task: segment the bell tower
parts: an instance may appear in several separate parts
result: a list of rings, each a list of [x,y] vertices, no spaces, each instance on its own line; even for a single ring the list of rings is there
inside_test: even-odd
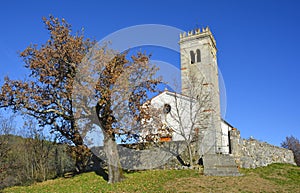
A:
[[[180,46],[181,68],[181,90],[182,94],[190,97],[196,99],[202,103],[203,107],[199,115],[196,115],[203,117],[202,113],[206,113],[207,118],[199,121],[200,122],[202,121],[200,128],[199,139],[200,148],[202,148],[200,154],[209,154],[222,153],[222,138],[220,104],[219,86],[218,77],[217,53],[216,42],[209,28],[208,27],[194,30],[180,34],[180,40],[179,42]]]

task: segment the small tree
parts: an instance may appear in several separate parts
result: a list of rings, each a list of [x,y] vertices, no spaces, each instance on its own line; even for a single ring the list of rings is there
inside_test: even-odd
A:
[[[193,73],[189,73],[187,79],[188,87],[183,94],[167,91],[167,94],[157,99],[151,99],[151,104],[157,115],[153,117],[149,123],[145,125],[142,137],[144,141],[153,141],[155,142],[160,141],[159,137],[166,136],[172,136],[174,140],[178,140],[183,141],[186,147],[188,158],[187,160],[181,160],[182,164],[189,166],[194,166],[202,154],[204,154],[206,150],[203,146],[203,139],[207,137],[208,127],[211,127],[211,117],[214,112],[211,99],[213,94],[211,91],[211,86],[207,83],[205,78]],[[196,145],[193,151],[192,144]],[[212,137],[210,133],[208,137]],[[177,86],[176,81],[174,86]],[[213,141],[213,138],[209,139]]]
[[[211,99],[212,98],[210,90],[210,85],[207,83],[205,78],[200,76],[193,73],[190,73],[187,78],[189,84],[184,94],[180,94],[176,93],[173,94],[173,110],[170,111],[170,113],[165,115],[165,121],[169,127],[171,127],[173,132],[183,140],[187,148],[188,158],[185,162],[186,164],[191,166],[195,165],[198,160],[201,153],[200,149],[202,148],[202,151],[206,151],[203,148],[203,139],[206,135],[207,129],[210,125],[210,118],[213,112],[213,107]],[[192,149],[192,143],[196,144],[194,151]],[[202,152],[203,155],[206,152]]]
[[[170,112],[171,120],[174,121],[177,129],[173,129],[175,133],[182,137],[186,145],[188,153],[188,165],[192,166],[196,164],[195,161],[198,161],[200,152],[201,145],[203,147],[202,141],[209,125],[211,114],[213,113],[212,108],[211,97],[210,93],[207,88],[208,86],[204,78],[200,79],[194,76],[190,75],[189,80],[190,82],[190,86],[188,90],[185,94],[186,96],[175,93],[174,97],[175,105],[175,110]],[[192,151],[191,142],[195,142],[196,146],[194,151]],[[197,155],[196,152],[199,152]]]
[[[24,140],[23,144],[26,148],[23,149],[24,154],[22,155],[24,156],[22,165],[27,166],[25,171],[26,177],[32,181],[44,181],[55,176],[55,169],[51,165],[53,160],[55,148],[55,144],[50,141],[50,136],[46,137],[42,130],[39,129],[33,119],[27,118],[22,129],[27,130],[28,134]]]
[[[298,139],[293,136],[289,136],[291,137],[286,137],[285,141],[282,142],[281,145],[283,148],[286,148],[292,151],[294,155],[295,161],[298,166],[300,166],[300,144],[299,139]]]

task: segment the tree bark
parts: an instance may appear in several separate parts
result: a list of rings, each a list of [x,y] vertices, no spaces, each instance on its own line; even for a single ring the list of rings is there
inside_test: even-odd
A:
[[[187,144],[187,146],[189,157],[190,167],[192,167],[194,165],[193,160],[193,156],[191,148],[191,145],[189,144]]]
[[[124,179],[123,172],[120,161],[119,154],[116,143],[111,136],[107,135],[105,135],[104,144],[104,151],[106,155],[107,159],[108,169],[108,183],[114,183],[122,181]]]

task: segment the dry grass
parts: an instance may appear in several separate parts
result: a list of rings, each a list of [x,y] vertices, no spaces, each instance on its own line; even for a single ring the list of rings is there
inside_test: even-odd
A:
[[[246,175],[248,176],[236,177],[218,177],[204,176],[200,176],[196,178],[185,178],[177,179],[176,181],[167,183],[166,186],[166,190],[172,191],[176,186],[176,192],[234,192],[273,192],[273,190],[277,190],[274,192],[288,192],[275,183],[271,181],[262,178],[257,175]]]

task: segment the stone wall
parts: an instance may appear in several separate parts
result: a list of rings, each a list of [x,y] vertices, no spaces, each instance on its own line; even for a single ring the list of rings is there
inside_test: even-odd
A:
[[[187,167],[186,162],[188,162],[188,154],[186,144],[182,141],[173,141],[171,142],[162,142],[153,144],[149,143],[132,144],[124,145],[118,145],[118,148],[121,164],[124,169],[131,170],[163,169],[183,169]],[[236,163],[240,168],[253,168],[266,166],[272,163],[287,163],[295,165],[294,157],[292,151],[253,139],[241,139],[240,132],[236,129],[232,129],[230,132],[230,151]],[[98,147],[96,148],[92,148],[93,153],[98,156],[101,160],[106,161],[105,155],[103,151],[103,147]],[[199,158],[199,152],[197,152],[197,144],[192,142],[191,147],[194,156],[192,161],[197,162]]]
[[[122,145],[118,145],[118,149],[119,153],[120,161],[123,169],[128,170],[136,170],[159,169],[182,169],[186,167],[186,162],[189,160],[187,150],[186,144],[182,141],[172,141],[170,142],[148,143],[134,144]],[[93,147],[92,152],[102,160],[105,162],[107,161],[105,154],[102,147]],[[196,151],[195,143],[191,143],[191,148],[193,152]],[[195,163],[197,158],[194,158]]]
[[[294,156],[292,151],[269,144],[265,142],[261,142],[257,140],[253,139],[241,139],[239,130],[233,129],[235,130],[230,131],[230,140],[231,152],[235,158],[237,165],[242,168],[254,168],[259,167],[266,166],[272,163],[286,163],[296,165],[294,160]]]

